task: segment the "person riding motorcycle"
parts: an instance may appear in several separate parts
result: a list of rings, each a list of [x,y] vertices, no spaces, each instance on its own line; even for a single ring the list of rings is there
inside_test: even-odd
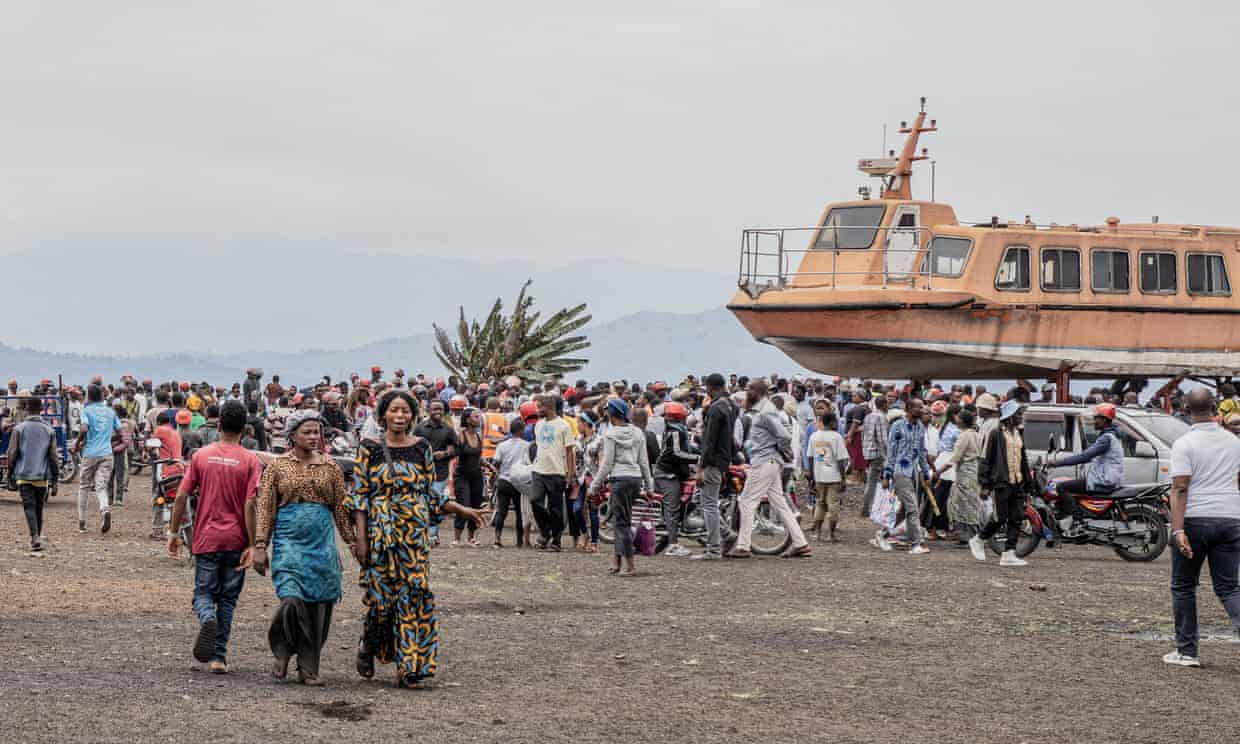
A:
[[[322,395],[322,417],[328,426],[346,435],[352,431],[353,426],[341,405],[342,397],[338,391],[328,391]]]
[[[1114,424],[1116,408],[1113,404],[1103,403],[1093,408],[1094,426],[1098,434],[1093,444],[1082,452],[1074,455],[1056,453],[1049,456],[1048,464],[1052,466],[1072,466],[1089,463],[1086,478],[1063,481],[1058,484],[1057,491],[1061,504],[1075,512],[1075,500],[1071,495],[1106,495],[1118,489],[1122,485],[1124,452],[1119,433]]]

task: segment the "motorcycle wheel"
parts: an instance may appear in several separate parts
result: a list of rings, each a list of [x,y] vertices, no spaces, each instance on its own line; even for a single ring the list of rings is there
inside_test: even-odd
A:
[[[1166,548],[1169,540],[1167,522],[1156,508],[1146,505],[1141,504],[1128,508],[1129,524],[1135,527],[1143,523],[1146,525],[1145,533],[1146,539],[1144,543],[1131,545],[1115,545],[1113,549],[1124,560],[1134,562],[1148,562],[1158,559]]]
[[[599,532],[600,542],[610,545],[615,543],[615,534],[613,526],[611,522],[608,502],[604,501],[598,508],[600,525]]]
[[[71,482],[77,478],[80,466],[80,459],[75,455],[71,453],[62,457],[60,465],[59,478],[60,482],[65,483]]]
[[[1042,534],[1034,530],[1029,520],[1025,518],[1022,522],[1015,553],[1017,557],[1023,558],[1035,551],[1042,539]],[[1005,535],[997,534],[989,540],[990,549],[997,555],[1002,555],[1005,545]],[[1001,527],[999,533],[1005,533],[1005,529]]]
[[[751,535],[750,547],[752,554],[768,556],[780,554],[791,545],[791,536],[781,523],[767,503],[761,503],[755,512],[753,531]]]

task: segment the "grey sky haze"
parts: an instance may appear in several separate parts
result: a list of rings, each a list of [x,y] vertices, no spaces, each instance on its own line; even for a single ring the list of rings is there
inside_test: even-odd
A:
[[[122,290],[140,288],[157,268],[131,260],[164,251],[160,274],[204,288],[207,276],[226,277],[238,253],[331,268],[355,253],[444,254],[481,262],[518,258],[554,266],[579,258],[610,257],[668,266],[731,272],[742,225],[811,223],[827,201],[852,198],[865,179],[853,169],[856,158],[880,154],[882,124],[911,118],[922,94],[942,130],[923,141],[937,161],[937,195],[968,219],[1033,216],[1036,221],[1099,223],[1112,213],[1125,219],[1240,224],[1231,182],[1240,160],[1232,135],[1240,108],[1229,81],[1240,60],[1232,39],[1240,14],[1235,3],[687,2],[301,2],[7,3],[0,32],[0,256],[54,250],[60,264]],[[4,326],[0,341],[60,350],[90,306],[70,296],[43,319]],[[306,342],[280,331],[299,316],[282,304],[227,348],[292,349]],[[189,344],[165,336],[134,344],[122,328],[100,328],[89,351],[185,349]],[[318,346],[342,348],[395,333],[360,327],[346,337],[323,338]],[[226,302],[253,302],[255,289],[221,281],[208,292]],[[449,306],[444,316],[408,319],[419,333],[456,312]],[[660,309],[658,298],[634,296],[632,310]],[[918,196],[928,196],[928,167],[914,184]]]

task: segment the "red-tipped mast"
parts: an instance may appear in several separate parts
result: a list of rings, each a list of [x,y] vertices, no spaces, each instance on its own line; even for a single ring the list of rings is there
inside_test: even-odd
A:
[[[881,198],[888,200],[912,200],[911,184],[912,168],[914,162],[927,159],[928,155],[924,147],[919,154],[917,148],[920,134],[937,131],[937,121],[932,119],[928,128],[924,126],[926,114],[924,109],[926,100],[923,96],[920,100],[921,109],[912,127],[908,127],[906,122],[901,122],[900,134],[909,134],[897,163]]]

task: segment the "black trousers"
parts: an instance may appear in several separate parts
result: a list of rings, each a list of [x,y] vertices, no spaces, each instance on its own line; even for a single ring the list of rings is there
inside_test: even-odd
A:
[[[496,513],[493,523],[495,531],[496,541],[500,539],[507,516],[510,509],[514,512],[516,523],[516,528],[518,544],[523,538],[523,519],[521,507],[521,494],[517,489],[505,480],[497,480],[495,492],[496,504]]]
[[[1024,516],[1025,497],[1022,488],[1006,484],[995,486],[992,494],[996,515],[996,520],[992,521],[983,528],[980,535],[982,539],[987,540],[996,534],[1000,527],[1006,526],[1005,552],[1015,550]]]
[[[564,525],[563,507],[565,487],[565,476],[533,473],[532,479],[533,487],[531,506],[543,538],[555,542],[560,540]]]
[[[454,483],[455,500],[463,506],[474,508],[481,508],[484,496],[484,481],[481,471],[474,473],[457,473]],[[454,518],[454,529],[461,530],[470,525],[470,535],[475,531],[470,522],[457,514]]]
[[[298,669],[307,676],[319,677],[321,651],[328,638],[334,602],[306,602],[297,598],[285,598],[277,609],[269,629],[268,638],[273,655],[281,659],[296,656]]]
[[[42,534],[44,507],[48,488],[22,482],[19,486],[19,492],[30,536],[32,541],[36,539]]]

